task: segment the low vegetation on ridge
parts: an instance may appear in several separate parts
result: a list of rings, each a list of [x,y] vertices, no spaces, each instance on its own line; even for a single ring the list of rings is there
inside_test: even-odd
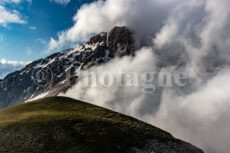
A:
[[[54,97],[50,98],[46,98],[8,108],[0,111],[0,153],[45,153],[51,153],[131,153],[140,151],[146,149],[146,145],[152,140],[157,140],[157,142],[167,145],[173,145],[170,147],[180,153],[180,149],[183,148],[188,153],[195,153],[194,150],[198,153],[200,153],[198,149],[188,144],[174,138],[168,133],[160,129],[130,117],[99,107],[65,97]],[[178,146],[181,146],[178,151]]]

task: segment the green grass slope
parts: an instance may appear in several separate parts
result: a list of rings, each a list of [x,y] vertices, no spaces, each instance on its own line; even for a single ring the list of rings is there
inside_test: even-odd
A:
[[[175,139],[168,133],[150,125],[139,121],[133,118],[95,106],[82,102],[68,98],[60,97],[53,97],[38,100],[36,101],[16,106],[0,111],[0,153],[153,153],[202,153],[202,151],[191,145],[176,139]]]

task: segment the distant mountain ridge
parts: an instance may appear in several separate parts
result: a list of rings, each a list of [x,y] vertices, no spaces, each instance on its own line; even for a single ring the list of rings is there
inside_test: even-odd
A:
[[[98,35],[94,36],[87,42],[83,44],[76,48],[53,54],[46,58],[35,61],[29,64],[19,71],[14,72],[8,75],[2,80],[0,80],[0,108],[2,108],[29,100],[43,93],[49,92],[49,96],[54,96],[61,92],[66,90],[75,83],[78,77],[76,73],[81,69],[89,69],[90,67],[108,62],[111,59],[115,57],[119,57],[127,55],[133,56],[137,46],[136,46],[134,37],[132,32],[126,27],[115,27],[109,32],[104,32]]]

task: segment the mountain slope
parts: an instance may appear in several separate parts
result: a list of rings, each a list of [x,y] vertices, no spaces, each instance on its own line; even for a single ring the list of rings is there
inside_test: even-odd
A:
[[[170,134],[159,129],[130,117],[113,112],[100,107],[95,106],[71,99],[62,97],[55,97],[51,98],[47,98],[9,108],[4,110],[0,111],[0,153],[44,153],[42,152],[50,153],[144,153],[148,152],[165,153],[202,153],[202,151],[189,144],[173,138]]]
[[[115,27],[109,32],[104,32],[93,37],[87,42],[73,49],[69,49],[65,51],[56,53],[46,58],[35,61],[29,64],[21,70],[15,72],[8,75],[2,80],[0,80],[0,108],[2,108],[18,103],[26,101],[35,97],[43,93],[49,92],[49,96],[55,96],[60,92],[69,89],[73,85],[74,85],[78,77],[77,71],[84,69],[88,69],[93,66],[102,64],[107,62],[111,59],[115,57],[119,57],[127,55],[134,56],[134,51],[136,47],[134,37],[132,32],[126,27]]]

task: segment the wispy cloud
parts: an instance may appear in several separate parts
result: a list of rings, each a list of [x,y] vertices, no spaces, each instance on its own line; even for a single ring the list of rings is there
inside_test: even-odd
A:
[[[28,64],[29,64],[29,62],[19,61],[15,61],[3,59],[0,59],[0,79],[2,79],[8,74],[22,68],[23,67]]]
[[[33,53],[33,50],[29,47],[27,47],[26,50],[26,55],[29,56]]]
[[[2,0],[1,4],[2,3],[13,3],[17,4],[21,2],[23,0]]]
[[[36,42],[37,42],[44,45],[45,44],[47,43],[46,40],[39,38],[33,41]]]
[[[8,10],[3,6],[0,5],[0,25],[4,26],[10,23],[14,23],[23,24],[25,23],[25,21],[19,12],[15,10]]]
[[[6,4],[14,5],[18,5],[22,3],[22,2],[31,3],[32,3],[32,0],[0,0],[0,26],[7,26],[7,24],[15,23],[19,24],[23,24],[26,23],[25,19],[23,17],[20,12],[14,9],[8,9],[10,8],[6,7]],[[32,27],[33,29],[35,28],[33,27]]]
[[[32,0],[1,0],[0,3],[0,4],[11,3],[18,4],[22,2],[25,2],[32,3]]]
[[[25,65],[29,63],[30,62],[19,61],[15,61],[11,60],[1,59],[0,61],[0,65],[10,65],[14,66],[21,65]]]
[[[31,31],[32,30],[36,30],[38,28],[34,26],[30,26]]]
[[[63,5],[67,5],[70,1],[71,0],[50,0],[48,1],[52,2]]]

